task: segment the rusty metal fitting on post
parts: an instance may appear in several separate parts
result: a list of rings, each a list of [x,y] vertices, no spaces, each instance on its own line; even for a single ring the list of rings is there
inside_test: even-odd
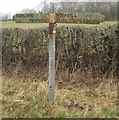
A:
[[[55,34],[56,32],[56,24],[57,26],[56,21],[56,14],[54,13],[49,13],[49,34],[52,35],[50,34]]]
[[[49,34],[55,34],[56,32],[56,28],[57,24],[55,23],[49,23]]]

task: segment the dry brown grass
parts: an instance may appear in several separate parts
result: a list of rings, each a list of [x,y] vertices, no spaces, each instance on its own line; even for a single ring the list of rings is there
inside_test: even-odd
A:
[[[71,81],[69,85],[64,84],[61,88],[61,86],[59,87],[56,83],[55,90],[55,104],[50,104],[48,101],[48,81],[36,81],[26,80],[15,78],[16,77],[12,78],[3,77],[3,94],[1,98],[3,106],[3,117],[13,117],[32,118],[47,117],[60,118],[64,118],[68,117],[70,118],[74,117],[79,118],[90,118],[94,117],[109,118],[117,118],[117,88],[116,84],[110,82],[109,83],[110,79],[104,80],[109,82],[107,82],[99,84],[98,87],[88,86],[82,83],[82,85],[79,83],[72,84]]]

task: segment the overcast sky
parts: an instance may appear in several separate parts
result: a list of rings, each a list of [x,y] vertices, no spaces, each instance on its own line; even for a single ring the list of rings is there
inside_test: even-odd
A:
[[[2,0],[0,2],[0,13],[12,13],[13,14],[17,12],[18,10],[18,12],[26,8],[35,8],[43,2],[44,0]],[[46,1],[65,1],[69,2],[78,1],[101,1],[103,2],[108,1],[106,2],[111,1],[119,1],[117,0],[45,0]]]
[[[31,8],[29,9],[34,8],[35,8],[43,2],[45,1],[49,2],[53,1],[51,2],[60,1],[68,1],[66,0],[1,0],[0,3],[0,13],[15,13],[20,11],[26,8]],[[70,1],[79,1],[77,0],[67,0]]]
[[[1,0],[0,3],[0,13],[15,13],[15,12],[23,10],[25,8],[33,8],[38,6],[43,0]]]

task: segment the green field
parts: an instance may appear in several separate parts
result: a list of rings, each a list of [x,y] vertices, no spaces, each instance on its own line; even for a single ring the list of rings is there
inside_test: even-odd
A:
[[[2,28],[21,28],[25,29],[32,28],[43,28],[48,27],[48,23],[16,23],[13,21],[3,21],[2,24]],[[104,26],[108,26],[112,25],[117,24],[117,21],[105,21],[107,22],[103,22],[99,24],[72,24],[74,23],[70,24],[72,23],[68,24],[62,23],[58,23],[57,26],[70,26],[75,27],[76,26],[85,27],[89,27]]]

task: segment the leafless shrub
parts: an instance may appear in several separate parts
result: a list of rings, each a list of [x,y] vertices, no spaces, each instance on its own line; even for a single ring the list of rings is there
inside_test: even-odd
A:
[[[104,77],[115,76],[117,76],[119,63],[118,65],[118,43],[117,38],[118,34],[118,30],[116,26],[112,26],[110,27],[98,27],[88,28],[72,27],[74,28],[68,27],[63,27],[57,28],[56,43],[56,74],[59,75],[67,72],[68,73],[63,76],[69,78],[73,77],[73,73],[74,75],[78,69],[79,70],[84,73],[89,75],[89,71],[94,79],[100,75],[104,75]],[[2,34],[3,46],[2,44],[3,58],[3,69],[5,69],[9,66],[17,67],[19,62],[22,67],[27,68],[27,70],[35,68],[40,68],[41,72],[44,68],[48,67],[48,31],[45,29],[30,29],[26,30],[20,29],[3,29]]]

